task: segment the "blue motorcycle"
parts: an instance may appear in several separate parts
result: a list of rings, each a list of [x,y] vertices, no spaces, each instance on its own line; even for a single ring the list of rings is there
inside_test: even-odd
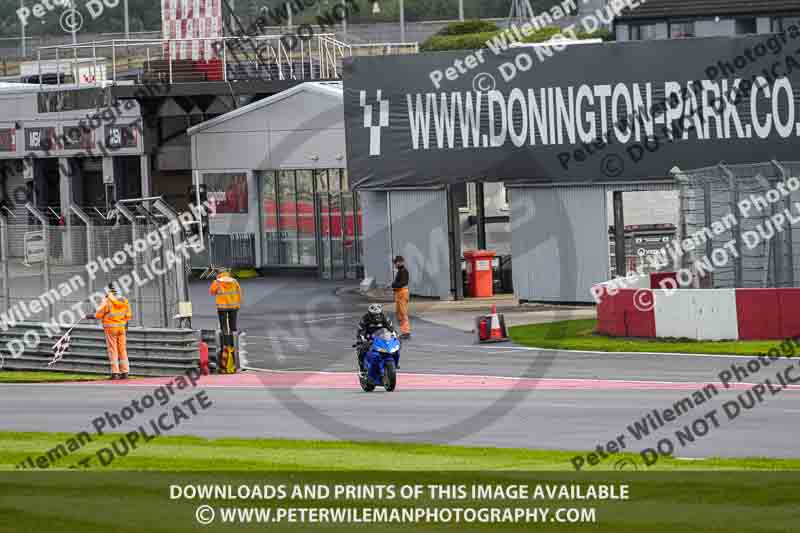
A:
[[[379,385],[384,387],[387,392],[393,391],[396,386],[401,344],[396,334],[382,327],[373,334],[369,346],[364,356],[364,363],[365,371],[359,370],[359,380],[361,388],[366,392],[371,392]],[[358,353],[355,360],[358,367]]]

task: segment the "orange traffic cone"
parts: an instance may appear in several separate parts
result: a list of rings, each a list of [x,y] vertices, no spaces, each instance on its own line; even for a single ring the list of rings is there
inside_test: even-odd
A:
[[[491,318],[491,328],[490,339],[494,341],[502,341],[507,340],[504,324],[505,323],[501,323],[501,318],[498,314],[496,309],[496,305],[492,305],[490,314]]]

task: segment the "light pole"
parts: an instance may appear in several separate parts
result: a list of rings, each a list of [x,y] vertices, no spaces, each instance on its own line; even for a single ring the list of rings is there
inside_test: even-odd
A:
[[[129,13],[128,0],[124,0],[124,27],[125,37],[126,41],[130,39]]]
[[[464,11],[463,0],[459,0],[459,21],[464,21]]]
[[[74,22],[71,26],[72,43],[73,45],[77,44],[77,29],[75,24]],[[76,0],[72,0],[71,4],[71,8],[76,11]],[[73,21],[75,16],[73,12]]]
[[[404,4],[404,0],[399,0],[399,11],[400,21],[401,43],[405,43],[405,25]]]
[[[26,46],[25,41],[26,35],[25,28],[25,24],[20,18],[21,34],[21,56],[23,59],[26,55]],[[24,12],[24,0],[20,0],[20,12]]]

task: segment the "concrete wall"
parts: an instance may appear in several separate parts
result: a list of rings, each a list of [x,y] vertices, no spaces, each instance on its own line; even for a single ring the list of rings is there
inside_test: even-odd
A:
[[[656,337],[667,337],[715,340],[738,339],[736,292],[732,289],[709,290],[699,289],[681,289],[671,293],[661,290],[654,290]]]
[[[607,228],[606,192],[604,186],[584,186],[542,188],[536,187],[516,187],[511,190],[511,227],[513,283],[515,295],[523,300],[552,301],[592,302],[591,285],[607,280],[608,272],[608,256],[609,244]]]

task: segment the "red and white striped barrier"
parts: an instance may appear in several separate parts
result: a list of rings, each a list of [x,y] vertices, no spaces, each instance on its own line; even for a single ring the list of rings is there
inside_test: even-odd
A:
[[[613,336],[679,338],[702,340],[745,340],[794,338],[800,335],[800,288],[780,289],[680,289],[670,290],[643,288],[608,290],[603,285],[594,289],[601,294],[597,310],[598,322],[598,332]]]

